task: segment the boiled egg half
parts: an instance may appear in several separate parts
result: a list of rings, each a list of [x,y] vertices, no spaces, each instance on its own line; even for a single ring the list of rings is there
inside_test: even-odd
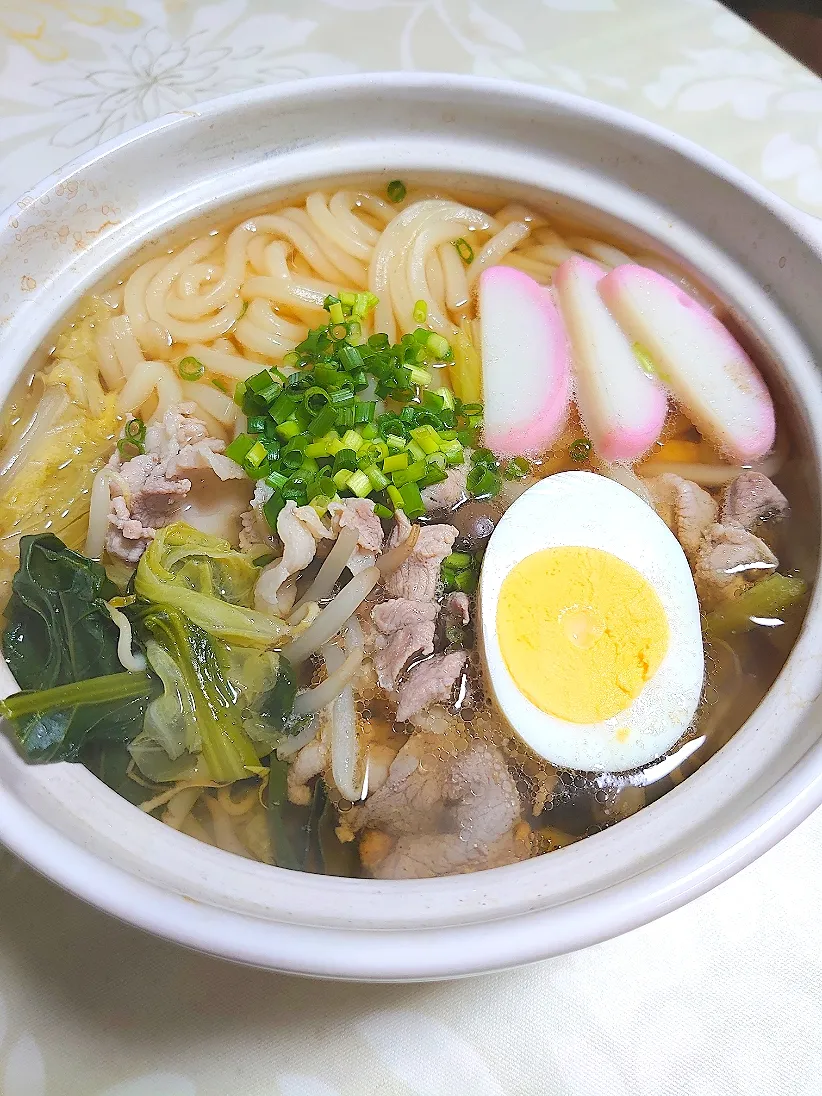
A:
[[[597,772],[618,772],[640,767],[662,756],[681,738],[693,720],[703,689],[704,654],[698,601],[690,568],[679,542],[651,507],[623,486],[592,472],[567,472],[547,477],[523,493],[504,514],[489,542],[482,565],[479,611],[486,678],[498,705],[514,729],[535,752],[558,767]]]

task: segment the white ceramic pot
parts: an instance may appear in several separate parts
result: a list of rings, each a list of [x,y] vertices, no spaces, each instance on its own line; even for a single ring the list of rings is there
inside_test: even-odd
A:
[[[169,116],[99,148],[20,199],[0,222],[0,399],[4,397],[28,357],[81,294],[136,247],[186,220],[333,176],[376,174],[384,180],[414,172],[520,194],[547,207],[580,208],[605,225],[620,221],[624,238],[642,239],[702,270],[773,365],[770,382],[794,411],[815,487],[803,508],[818,544],[822,385],[813,360],[822,356],[822,263],[799,220],[748,179],[689,143],[634,117],[569,95],[496,81],[392,74],[302,83],[249,93]],[[724,880],[781,838],[822,801],[820,603],[815,595],[801,636],[774,687],[749,721],[721,751],[675,790],[627,821],[565,849],[515,866],[439,880],[384,882],[318,877],[252,863],[196,842],[145,816],[78,766],[26,767],[5,740],[0,745],[0,839],[37,870],[98,907],[157,934],[219,956],[279,970],[362,980],[428,979],[480,972],[540,959],[614,936],[666,912]],[[5,694],[15,685],[3,666]]]

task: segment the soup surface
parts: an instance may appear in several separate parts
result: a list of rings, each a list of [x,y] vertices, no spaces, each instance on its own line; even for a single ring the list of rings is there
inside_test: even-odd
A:
[[[228,852],[293,869],[376,878],[428,877],[493,868],[556,850],[630,816],[683,780],[729,739],[773,684],[800,626],[805,601],[803,524],[789,512],[798,448],[756,368],[722,323],[721,309],[653,254],[630,255],[610,241],[575,235],[518,203],[441,193],[397,179],[384,186],[318,190],[240,221],[230,218],[140,263],[87,298],[19,383],[3,411],[0,468],[0,596],[5,617],[3,653],[23,691],[3,703],[8,732],[29,762],[78,761],[153,818]]]

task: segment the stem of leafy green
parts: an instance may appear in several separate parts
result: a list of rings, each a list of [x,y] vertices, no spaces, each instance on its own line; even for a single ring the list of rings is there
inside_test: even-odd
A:
[[[152,691],[151,676],[146,672],[134,673],[123,672],[75,682],[36,692],[20,692],[0,701],[0,714],[13,721],[32,714],[41,716],[50,712],[80,705],[94,705],[143,696],[148,697]]]
[[[249,770],[259,766],[259,758],[241,723],[239,693],[228,677],[227,659],[221,645],[180,611],[168,605],[151,605],[140,610],[138,618],[143,626],[175,662],[180,671],[182,690],[181,700],[185,718],[194,722],[200,738],[202,753],[212,779],[222,783],[247,778]]]

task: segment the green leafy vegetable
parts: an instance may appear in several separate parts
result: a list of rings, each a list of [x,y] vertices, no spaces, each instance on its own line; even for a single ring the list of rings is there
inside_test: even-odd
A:
[[[318,796],[323,793],[316,789],[310,810],[296,806],[287,799],[287,780],[288,764],[272,755],[268,791],[268,813],[270,834],[274,861],[278,866],[295,870],[304,870],[308,860],[312,842],[312,834],[316,832],[322,807],[318,803]]]
[[[286,634],[287,628],[283,622],[250,607],[253,588],[260,572],[247,557],[231,548],[227,541],[199,532],[181,521],[160,529],[139,563],[135,578],[135,589],[138,596],[150,602],[179,610],[213,637],[225,643],[264,649],[272,647]]]
[[[245,778],[259,766],[259,758],[242,724],[241,692],[230,678],[230,663],[226,649],[182,612],[167,605],[150,605],[139,610],[139,621],[150,637],[145,645],[149,662],[162,681],[164,693],[152,703],[147,714],[145,732],[135,744],[138,756],[148,740],[157,742],[172,762],[186,753],[192,756],[200,752],[211,779],[218,782],[229,782]],[[180,779],[177,773],[165,779]]]
[[[16,739],[28,760],[38,762],[79,760],[85,748],[95,741],[128,742],[138,734],[152,689],[150,674],[124,672],[117,656],[118,630],[106,609],[106,601],[120,592],[107,577],[102,566],[67,548],[55,535],[44,534],[21,538],[20,566],[13,580],[7,627],[2,638],[3,655],[23,691],[1,702],[0,712],[14,724]]]
[[[338,821],[337,810],[331,801],[327,799],[317,829],[323,872],[328,875],[344,877],[356,877],[362,875],[361,866],[356,843],[352,841],[343,843],[339,839],[336,832]]]
[[[295,676],[290,661],[280,656],[277,680],[273,687],[263,694],[258,703],[254,705],[255,710],[267,724],[280,733],[291,734],[298,732],[301,724],[291,719],[297,689]]]
[[[774,573],[708,614],[705,621],[706,634],[710,637],[723,638],[729,635],[750,631],[761,621],[779,620],[794,608],[806,594],[807,584],[800,578]]]

